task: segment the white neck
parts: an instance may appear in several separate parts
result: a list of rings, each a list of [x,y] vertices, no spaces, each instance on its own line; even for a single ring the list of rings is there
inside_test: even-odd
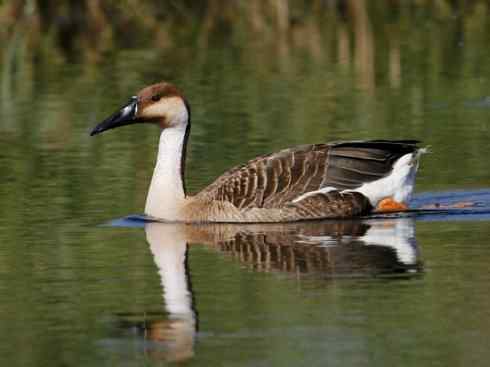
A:
[[[179,210],[182,206],[185,199],[185,194],[183,184],[183,172],[181,172],[186,130],[187,124],[183,124],[178,126],[163,129],[161,135],[159,145],[157,161],[153,174],[146,201],[145,214],[157,218],[169,220],[179,220]]]

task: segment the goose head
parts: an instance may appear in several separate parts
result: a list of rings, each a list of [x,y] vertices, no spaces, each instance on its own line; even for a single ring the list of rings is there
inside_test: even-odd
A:
[[[92,136],[114,128],[137,123],[150,123],[158,125],[163,129],[172,128],[186,128],[189,118],[190,112],[188,104],[180,91],[172,84],[166,82],[162,82],[147,87],[138,92],[137,95],[131,97],[127,103],[117,111],[97,125],[89,134]]]

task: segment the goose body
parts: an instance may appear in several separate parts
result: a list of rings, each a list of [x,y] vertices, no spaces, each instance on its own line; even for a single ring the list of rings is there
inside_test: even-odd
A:
[[[417,147],[417,141],[411,140],[390,141],[386,140],[353,141],[306,145],[283,150],[279,152],[257,157],[243,165],[230,169],[196,195],[190,196],[186,194],[184,177],[186,149],[190,131],[190,108],[182,94],[171,84],[163,82],[143,89],[118,111],[95,127],[91,136],[119,126],[137,123],[153,123],[159,125],[161,129],[157,160],[146,201],[145,214],[158,220],[184,222],[236,222],[247,223],[286,222],[330,218],[349,218],[366,215],[375,210],[399,210],[405,208],[413,190],[420,155],[424,150]]]

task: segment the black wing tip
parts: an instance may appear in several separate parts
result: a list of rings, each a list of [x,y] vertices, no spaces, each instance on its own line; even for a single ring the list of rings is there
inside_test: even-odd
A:
[[[345,147],[346,148],[360,148],[388,150],[389,151],[412,152],[420,149],[418,145],[422,142],[418,140],[385,140],[380,139],[376,140],[370,140],[348,141],[343,141],[334,143],[331,145],[335,148]]]
[[[413,139],[397,140],[374,139],[372,140],[361,140],[345,141],[333,142],[332,145],[337,146],[366,146],[379,144],[394,145],[416,145],[421,143],[421,141]]]
[[[399,148],[402,149],[415,150],[419,149],[418,143],[419,144],[422,142],[418,140],[371,140],[373,141],[368,141],[368,146],[372,145],[375,146],[379,146],[386,149],[395,148],[395,149]]]
[[[422,142],[419,140],[413,140],[409,139],[405,140],[385,140],[379,139],[381,140],[368,140],[367,142],[379,143],[396,144],[401,144],[414,145],[419,144]]]

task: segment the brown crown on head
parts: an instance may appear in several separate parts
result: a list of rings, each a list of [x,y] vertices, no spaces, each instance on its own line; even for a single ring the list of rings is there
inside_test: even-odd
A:
[[[144,88],[137,94],[139,102],[139,108],[142,109],[149,105],[159,101],[162,98],[177,97],[184,98],[181,92],[172,84],[165,82],[161,82]]]

